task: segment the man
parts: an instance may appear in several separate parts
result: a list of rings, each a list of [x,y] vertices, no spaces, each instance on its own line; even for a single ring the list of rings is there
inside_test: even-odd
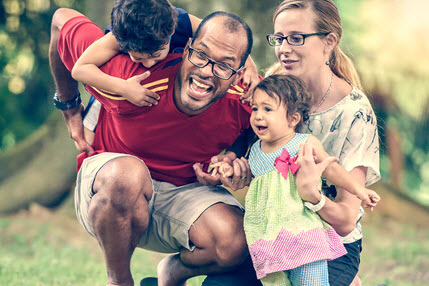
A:
[[[69,9],[59,9],[55,14],[52,22],[50,52],[50,64],[57,88],[56,104],[62,111],[71,136],[84,152],[82,157],[91,156],[80,162],[76,191],[76,209],[78,217],[85,229],[97,239],[104,254],[108,274],[107,285],[135,285],[130,270],[130,260],[135,247],[170,253],[181,252],[163,260],[158,267],[159,285],[180,285],[193,276],[224,272],[235,268],[248,257],[247,248],[242,224],[243,208],[224,188],[199,184],[193,169],[194,162],[208,163],[211,158],[230,145],[241,132],[249,126],[250,108],[240,103],[237,89],[229,92],[230,87],[240,81],[244,71],[243,66],[252,47],[252,36],[249,27],[240,19],[234,15],[222,12],[209,15],[202,23],[186,47],[182,57],[176,54],[168,55],[165,60],[150,69],[152,75],[141,84],[157,88],[160,98],[156,106],[143,108],[134,106],[117,95],[111,94],[88,87],[89,91],[102,103],[94,144],[90,145],[84,140],[81,115],[82,107],[79,102],[77,83],[72,79],[69,71],[80,55],[92,42],[103,35],[102,31],[81,14]],[[144,72],[144,66],[133,63],[127,56],[119,55],[102,67],[102,71],[118,77],[127,78]],[[237,160],[234,167],[239,170],[233,177],[234,183],[218,177],[213,178],[202,169],[200,164],[195,166],[199,179],[211,184],[217,180],[236,188],[250,182],[250,172],[245,161]]]

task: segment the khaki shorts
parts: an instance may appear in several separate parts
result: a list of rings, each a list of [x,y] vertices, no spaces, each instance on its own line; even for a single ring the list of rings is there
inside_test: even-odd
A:
[[[182,186],[178,186],[165,182],[157,181],[152,178],[153,194],[151,199],[148,203],[149,221],[148,231],[141,237],[138,247],[154,251],[166,253],[172,253],[179,252],[183,247],[191,251],[196,247],[189,242],[189,230],[204,211],[211,206],[217,203],[223,203],[238,207],[244,211],[244,209],[241,205],[225,188],[218,186],[205,186],[199,183],[194,183]],[[88,211],[91,200],[94,195],[92,187],[96,176],[99,170],[109,161],[122,156],[131,156],[131,155],[106,152],[92,156],[84,160],[77,177],[75,196],[75,205],[77,217],[79,221],[89,234],[95,237],[94,232],[89,222],[88,215]]]

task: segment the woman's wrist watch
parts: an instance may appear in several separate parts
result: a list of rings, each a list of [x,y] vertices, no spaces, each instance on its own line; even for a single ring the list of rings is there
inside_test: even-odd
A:
[[[326,202],[326,198],[323,192],[319,191],[321,195],[321,199],[320,200],[317,204],[313,204],[309,202],[305,201],[304,204],[305,207],[314,212],[317,212],[323,208]]]

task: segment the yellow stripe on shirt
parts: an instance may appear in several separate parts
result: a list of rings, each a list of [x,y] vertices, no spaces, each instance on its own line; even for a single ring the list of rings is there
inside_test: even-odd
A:
[[[159,80],[143,85],[143,87],[148,89],[153,92],[155,92],[168,89],[168,86],[169,78],[166,78]],[[122,96],[115,95],[117,94],[115,93],[111,93],[100,89],[94,88],[96,87],[90,86],[101,95],[107,98],[114,100],[128,100]],[[161,83],[162,85],[152,89],[148,88],[156,85],[160,85]]]

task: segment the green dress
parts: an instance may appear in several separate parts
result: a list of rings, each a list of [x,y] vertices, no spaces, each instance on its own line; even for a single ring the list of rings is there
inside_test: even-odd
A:
[[[258,279],[266,277],[262,281],[272,280],[269,276],[286,276],[281,271],[293,269],[305,264],[321,260],[331,260],[344,255],[346,251],[338,235],[332,227],[321,219],[318,214],[304,207],[303,202],[297,191],[295,178],[290,169],[286,178],[275,167],[276,158],[282,158],[286,150],[292,158],[297,156],[300,145],[307,140],[308,134],[297,133],[292,139],[281,148],[272,153],[264,153],[260,147],[261,141],[259,140],[252,146],[249,161],[252,172],[255,177],[250,186],[245,201],[245,208],[244,227],[251,256]],[[278,282],[273,285],[288,285],[288,281]]]

